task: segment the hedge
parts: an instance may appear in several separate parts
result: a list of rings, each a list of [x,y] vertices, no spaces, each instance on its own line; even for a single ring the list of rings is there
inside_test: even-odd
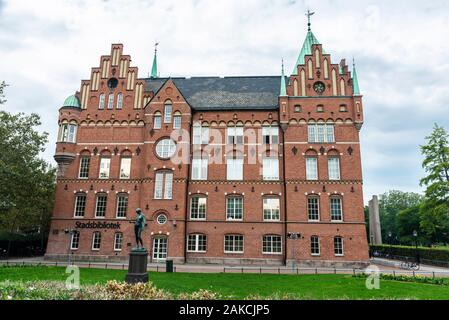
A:
[[[370,245],[371,252],[377,251],[382,254],[388,254],[393,256],[397,256],[415,258],[417,254],[417,250],[416,247],[410,246],[384,245]],[[436,248],[418,247],[419,256],[422,259],[448,263],[449,261],[449,248]]]

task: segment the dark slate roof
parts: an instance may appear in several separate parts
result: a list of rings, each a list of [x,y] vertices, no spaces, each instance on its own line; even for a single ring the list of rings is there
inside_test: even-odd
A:
[[[280,76],[248,76],[244,77],[203,77],[181,78],[171,78],[185,99],[194,110],[224,110],[277,109],[281,78]],[[153,91],[155,94],[169,78],[158,78],[156,79],[146,79],[146,91]]]

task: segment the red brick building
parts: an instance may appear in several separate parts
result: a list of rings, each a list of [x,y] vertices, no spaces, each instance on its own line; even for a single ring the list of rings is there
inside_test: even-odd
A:
[[[82,81],[80,92],[68,98],[59,110],[59,134],[55,157],[59,167],[54,213],[46,255],[50,258],[67,258],[68,253],[81,260],[124,260],[135,245],[132,221],[135,217],[135,209],[141,207],[147,220],[143,238],[152,262],[172,259],[176,262],[263,264],[289,264],[294,260],[301,265],[365,265],[369,259],[364,217],[359,132],[363,123],[363,108],[355,68],[351,74],[344,60],[336,65],[309,29],[291,77],[281,76],[162,78],[157,75],[156,53],[151,78],[141,78],[120,44],[113,44],[110,55],[102,56],[99,67],[92,68],[90,79]]]

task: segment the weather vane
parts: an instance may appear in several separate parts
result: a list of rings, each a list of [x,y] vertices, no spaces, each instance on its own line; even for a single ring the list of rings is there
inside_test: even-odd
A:
[[[311,15],[312,17],[315,13],[316,12],[312,12],[308,9],[306,14],[305,14],[308,18],[308,30],[311,31]]]
[[[157,52],[157,47],[159,44],[160,43],[156,41],[155,44],[155,52]]]

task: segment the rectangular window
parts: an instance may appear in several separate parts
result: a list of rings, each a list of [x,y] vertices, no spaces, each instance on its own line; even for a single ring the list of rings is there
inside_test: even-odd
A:
[[[99,98],[99,104],[98,108],[101,110],[104,109],[105,103],[105,95],[103,94],[101,94]]]
[[[131,158],[123,158],[121,159],[120,172],[120,179],[128,179],[130,178],[131,166]]]
[[[341,198],[332,198],[330,199],[331,213],[331,220],[334,221],[341,221],[343,220],[342,207],[342,202]]]
[[[227,214],[226,219],[229,220],[243,220],[243,198],[241,197],[229,197],[226,199],[227,205],[227,211],[226,209]]]
[[[76,195],[75,204],[75,209],[74,216],[77,217],[84,217],[86,204],[86,194],[78,194],[80,195]]]
[[[318,221],[320,220],[319,207],[319,198],[315,196],[316,197],[309,197],[307,198],[308,212],[308,217],[309,221]]]
[[[94,232],[93,235],[92,246],[92,250],[100,250],[101,244],[101,233],[99,232]]]
[[[224,252],[227,253],[243,253],[244,251],[244,239],[243,235],[225,235],[225,241]]]
[[[240,158],[234,159],[230,158],[226,160],[227,162],[227,180],[243,180],[243,159],[238,159]]]
[[[206,235],[200,234],[192,234],[188,235],[188,241],[187,248],[188,252],[206,252],[207,246],[207,239]]]
[[[281,254],[282,252],[282,240],[281,236],[275,235],[266,235],[264,236],[263,237],[263,253],[266,254]]]
[[[264,158],[263,161],[263,180],[279,180],[279,159],[277,158]]]
[[[306,179],[309,180],[318,180],[318,176],[317,159],[316,157],[306,157]]]
[[[170,104],[165,104],[164,111],[164,123],[171,123],[172,111],[172,105]]]
[[[161,129],[161,127],[162,117],[159,115],[155,115],[153,119],[153,128],[156,129]]]
[[[244,128],[242,127],[228,127],[227,130],[227,138],[228,144],[233,144],[231,145],[239,144],[243,144],[244,138],[243,140]]]
[[[113,109],[114,101],[114,94],[109,94],[108,101],[108,109],[111,110]]]
[[[343,238],[341,237],[334,237],[334,254],[337,256],[343,256],[344,254],[343,242]]]
[[[201,159],[195,158],[193,159],[192,160],[192,180],[207,180],[208,164],[208,159]]]
[[[334,130],[334,125],[332,124],[327,124],[321,123],[323,124],[309,124],[308,127],[308,142],[311,143],[334,143],[335,141]]]
[[[110,170],[110,165],[111,159],[109,158],[101,158],[100,163],[100,167],[99,178],[102,179],[107,179],[109,178]]]
[[[69,127],[68,138],[67,142],[75,143],[76,142],[76,138],[77,126],[74,124],[70,124]]]
[[[126,218],[127,214],[128,204],[128,196],[123,194],[119,194],[117,198],[117,204],[116,217],[119,218]]]
[[[320,254],[320,241],[318,236],[311,236],[311,255],[314,256],[319,256]]]
[[[279,142],[279,131],[278,127],[263,127],[262,130],[262,134],[263,144],[278,144]]]
[[[77,250],[79,248],[80,238],[80,232],[78,231],[72,231],[71,238],[71,242],[70,246],[71,250]]]
[[[207,198],[203,197],[192,197],[191,200],[190,215],[190,219],[193,220],[205,220],[206,218],[206,208]]]
[[[155,187],[154,198],[157,199],[172,199],[172,193],[173,173],[171,172],[157,172],[155,176]]]
[[[123,238],[123,234],[121,233],[115,233],[114,238],[114,251],[121,251],[122,249]]]
[[[96,207],[95,216],[98,217],[105,217],[107,204],[107,195],[98,195],[96,199]]]
[[[165,174],[164,199],[172,199],[172,187],[173,177],[173,173],[166,172],[168,173]]]
[[[80,159],[79,176],[80,179],[86,179],[89,177],[89,173],[90,157],[86,156],[82,156]]]
[[[193,128],[193,144],[197,145],[202,144],[208,144],[209,142],[209,128],[207,127],[202,126],[198,125],[195,125]]]
[[[263,217],[264,221],[279,221],[280,219],[280,199],[278,198],[264,198],[263,201]]]
[[[340,180],[340,159],[337,157],[331,157],[329,158],[328,159],[328,168],[329,180]]]
[[[175,115],[173,119],[173,128],[176,129],[180,129],[181,127],[181,121],[182,119],[180,115]]]

